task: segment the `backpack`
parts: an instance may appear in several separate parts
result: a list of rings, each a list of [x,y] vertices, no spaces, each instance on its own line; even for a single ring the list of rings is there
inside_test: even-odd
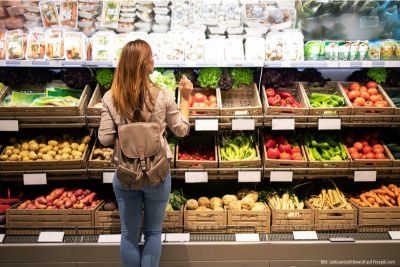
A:
[[[160,125],[156,122],[149,122],[154,107],[149,100],[147,104],[143,105],[143,110],[136,110],[133,121],[118,127],[116,144],[114,153],[117,159],[116,166],[117,164],[116,174],[119,180],[124,187],[128,189],[139,189],[146,185],[155,186],[163,183],[169,172],[169,163],[167,159],[166,153],[161,144],[161,132]],[[161,89],[153,87],[149,90],[153,100],[155,101]]]

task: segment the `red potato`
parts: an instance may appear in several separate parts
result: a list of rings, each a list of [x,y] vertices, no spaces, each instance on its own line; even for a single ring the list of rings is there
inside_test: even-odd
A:
[[[77,198],[78,197],[82,195],[83,194],[83,190],[81,189],[79,189],[75,191],[74,194]]]

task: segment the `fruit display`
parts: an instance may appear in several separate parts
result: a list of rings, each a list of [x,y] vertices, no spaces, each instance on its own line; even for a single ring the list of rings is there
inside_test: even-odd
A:
[[[100,147],[94,149],[92,157],[92,160],[100,160],[111,161],[113,153],[113,148],[100,146]]]
[[[344,97],[336,95],[337,94],[316,93],[312,93],[308,96],[311,108],[318,108],[339,107],[345,107],[346,103]]]
[[[326,210],[329,209],[347,209],[351,210],[352,208],[350,203],[346,198],[342,192],[336,187],[335,188],[326,190],[327,189],[322,189],[319,195],[310,197],[308,200],[309,202],[314,208]]]
[[[348,87],[344,86],[343,88],[347,95],[353,106],[354,107],[389,107],[389,103],[385,100],[383,96],[378,89],[378,84],[373,81],[369,81],[365,86],[358,83],[359,82],[354,82],[350,83]]]
[[[376,189],[373,189],[369,191],[365,192],[361,194],[356,197],[351,197],[350,200],[354,203],[361,207],[370,207],[374,208],[387,207],[400,207],[400,188],[393,184],[386,185],[388,186],[383,185]]]
[[[256,144],[253,135],[246,135],[242,133],[236,136],[222,136],[220,147],[220,156],[222,161],[232,161],[251,160],[260,159],[256,149]]]
[[[12,137],[9,139],[8,144],[3,151],[1,155],[1,161],[39,161],[82,160],[90,140],[90,136],[85,136],[82,138],[77,138],[68,134],[64,134],[61,136],[56,136],[51,139],[43,135],[39,135],[31,139],[19,139]]]
[[[165,212],[177,211],[181,210],[187,201],[183,194],[182,189],[175,189],[170,193],[168,202],[166,208]]]
[[[217,108],[218,106],[217,102],[217,98],[215,95],[211,94],[207,95],[200,92],[197,92],[192,95],[190,95],[189,102],[189,107],[192,108],[196,109],[196,108],[200,109],[205,108]]]
[[[348,159],[348,155],[346,149],[338,135],[334,135],[326,133],[322,133],[318,132],[318,133],[309,132],[309,134],[304,135],[305,146],[308,151],[309,159],[311,161],[342,161]]]
[[[178,160],[189,160],[208,161],[215,161],[215,152],[211,150],[202,149],[202,148],[197,147],[195,148],[185,148],[185,150],[181,149],[178,154]]]
[[[352,159],[355,160],[364,159],[373,160],[377,159],[380,160],[384,159],[388,159],[387,155],[386,155],[384,146],[381,143],[379,139],[379,134],[376,132],[371,132],[370,134],[358,135],[354,133],[350,133],[346,135],[345,140],[346,145],[349,153]]]
[[[291,160],[303,160],[302,150],[298,141],[292,136],[287,138],[283,135],[279,135],[275,136],[268,133],[264,135],[265,146],[267,150],[267,154],[266,155],[267,159]]]
[[[302,104],[298,102],[296,98],[293,96],[291,92],[287,91],[276,90],[272,88],[268,88],[264,90],[267,98],[268,105],[272,106],[291,107],[298,108],[302,107]]]
[[[46,196],[42,195],[32,200],[26,200],[17,207],[18,210],[25,209],[44,209],[48,210],[79,209],[92,209],[96,207],[100,202],[100,200],[96,200],[97,193],[87,189],[79,189],[67,191],[65,188],[55,188],[51,193]]]

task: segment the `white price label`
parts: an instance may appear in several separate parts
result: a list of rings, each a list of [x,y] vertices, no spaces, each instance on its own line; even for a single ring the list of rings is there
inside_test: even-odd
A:
[[[289,61],[282,61],[281,63],[281,67],[286,68],[290,68],[291,66],[291,62]]]
[[[261,172],[259,171],[239,171],[238,174],[238,182],[261,182]]]
[[[19,131],[19,127],[18,120],[0,120],[0,131]]]
[[[371,68],[372,66],[372,61],[361,61],[361,66],[364,68]]]
[[[111,183],[113,182],[113,178],[115,173],[113,172],[103,172],[103,183]]]
[[[233,131],[250,130],[254,130],[255,128],[255,120],[253,119],[232,119],[232,129]]]
[[[239,234],[235,234],[235,238],[236,242],[258,242],[260,241],[259,234],[254,234],[238,233]]]
[[[294,130],[295,128],[295,119],[272,119],[272,130]]]
[[[189,242],[190,240],[190,233],[167,233],[165,237],[166,242]]]
[[[354,181],[357,182],[376,182],[377,174],[377,172],[375,171],[355,171],[354,174]]]
[[[195,130],[198,131],[218,131],[218,119],[199,119],[195,120]]]
[[[343,68],[349,68],[350,66],[350,61],[340,61],[339,64],[340,67]]]
[[[341,128],[341,120],[340,118],[330,119],[324,118],[320,118],[318,121],[318,130],[340,130]]]
[[[392,240],[400,240],[400,231],[388,231],[389,234]]]
[[[389,68],[394,67],[400,67],[400,62],[398,61],[385,61],[384,64],[384,66]]]
[[[327,61],[326,64],[327,62],[327,67],[330,68],[337,68],[338,66],[338,62],[336,61]]]
[[[293,172],[291,171],[271,171],[270,174],[270,181],[273,182],[292,182],[293,180]]]
[[[4,240],[5,236],[5,234],[0,234],[0,242],[1,244]]]
[[[65,232],[40,232],[38,240],[39,243],[60,243],[63,241],[64,233]]]
[[[329,241],[334,242],[354,242],[356,241],[352,238],[343,237],[340,237],[336,238],[329,238]]]
[[[318,240],[318,237],[316,231],[293,231],[293,236],[295,240]]]
[[[23,174],[23,181],[24,185],[43,185],[47,184],[47,177],[46,173],[39,173],[35,174]]]
[[[120,243],[121,241],[121,235],[119,234],[112,234],[108,235],[99,235],[98,242],[99,243]]]
[[[23,60],[20,62],[20,66],[23,66],[28,67],[32,66],[32,61],[30,60]]]
[[[62,61],[56,60],[50,60],[49,63],[50,66],[53,67],[61,67],[62,65]]]
[[[201,171],[197,172],[198,171],[193,171],[191,172],[185,172],[185,183],[207,183],[208,181],[208,172]]]
[[[161,242],[164,242],[166,237],[166,235],[167,234],[163,233],[161,235]],[[141,236],[141,241],[139,242],[144,243],[145,242],[144,235],[143,233]]]

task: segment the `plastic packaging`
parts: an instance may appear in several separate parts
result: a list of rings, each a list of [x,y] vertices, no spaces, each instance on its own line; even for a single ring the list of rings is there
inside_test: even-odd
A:
[[[295,27],[296,15],[296,11],[294,8],[290,9],[286,8],[285,9],[277,8],[269,6],[267,9],[269,28],[271,30],[275,31],[277,30],[290,29]]]
[[[338,52],[339,54],[338,47],[338,43],[335,41],[330,40],[324,42],[325,60],[334,60],[334,61],[338,60]]]
[[[136,6],[137,10],[144,13],[149,14],[151,14],[153,10],[154,6],[151,2],[147,3],[138,3]]]
[[[236,37],[232,38],[225,39],[225,60],[243,60],[245,59],[244,55],[244,51],[243,42],[242,38],[234,38]]]
[[[381,45],[381,41],[379,40],[371,40],[373,41],[369,41],[368,58],[370,60],[380,60]]]
[[[73,29],[77,28],[78,8],[78,4],[76,0],[75,1],[71,0],[62,0],[60,7],[60,25],[65,27],[69,27]]]
[[[351,47],[351,42],[347,41],[338,41],[338,59],[341,60],[349,60],[349,58]]]
[[[218,38],[207,39],[205,40],[204,59],[207,61],[224,61],[225,59],[225,49],[224,47],[225,39],[224,37],[220,37]]]
[[[160,33],[153,33],[149,34],[149,43],[152,49],[153,54],[153,58],[156,60],[166,60],[166,55],[165,50],[166,52],[166,47],[164,46],[166,41],[166,34]]]
[[[58,25],[59,21],[58,9],[54,0],[47,0],[45,1],[40,1],[39,5],[40,11],[41,16],[43,24],[43,27],[46,28],[53,26]]]
[[[304,56],[306,60],[317,60],[324,59],[324,43],[321,41],[316,41],[318,40],[314,41],[309,41],[305,44],[304,49]]]
[[[152,29],[153,32],[156,33],[166,33],[170,30],[170,26],[169,25],[161,24],[153,24]]]
[[[163,15],[157,14],[154,19],[156,23],[161,24],[169,24],[171,20],[171,17],[168,15]]]
[[[353,61],[358,59],[359,49],[359,41],[352,41],[350,47],[350,49],[349,60]],[[326,48],[325,51],[326,53]]]
[[[190,22],[190,6],[188,2],[183,0],[175,0],[177,1],[173,1],[171,8],[171,28],[172,30],[186,28],[189,26]]]
[[[103,3],[102,9],[101,22],[102,26],[110,28],[117,28],[118,26],[119,14],[120,12],[121,2],[116,0],[104,0]]]
[[[28,36],[27,48],[26,53],[26,59],[33,60],[44,60],[45,58],[45,49],[46,45],[45,41],[46,41],[45,33],[43,32],[39,32],[31,31]]]
[[[195,24],[201,24],[209,26],[217,25],[218,23],[218,1],[212,0],[197,0],[192,2],[193,22]]]
[[[398,60],[400,60],[400,41],[396,41],[395,44],[395,50],[394,54],[395,58],[393,59]]]
[[[381,42],[381,59],[384,60],[393,60],[394,53],[395,47],[395,41],[390,39],[389,40],[385,40]]]
[[[264,3],[245,3],[244,6],[244,21],[247,26],[252,27],[262,27],[268,29],[268,18],[267,5]]]
[[[168,15],[170,13],[170,9],[167,7],[158,7],[156,6],[153,10],[155,14],[164,15]]]
[[[265,59],[268,60],[284,60],[284,53],[285,37],[284,33],[280,32],[271,32],[267,34],[265,43],[266,45],[265,51],[266,53]]]
[[[131,35],[129,34],[117,34],[113,39],[113,48],[114,54],[113,58],[114,60],[118,60],[122,51],[122,50],[126,43],[128,43],[131,39]]]
[[[304,37],[302,33],[298,30],[287,30],[283,32],[285,37],[284,40],[284,55],[283,60],[290,61],[300,61],[304,60]]]
[[[64,36],[65,41],[64,39],[65,54],[66,60],[86,60],[86,37],[83,33],[79,32],[65,32]]]
[[[0,31],[0,59],[3,60],[5,59],[6,55],[6,36],[5,31]]]
[[[23,59],[24,57],[23,37],[22,32],[21,30],[11,30],[13,31],[8,31],[5,33],[6,45],[6,59]]]
[[[205,34],[202,32],[197,32],[187,31],[185,35],[185,59],[190,61],[203,60],[204,58],[204,54]]]
[[[222,27],[229,27],[233,28],[242,26],[241,13],[241,9],[238,0],[222,0],[222,1],[218,8],[218,25]]]
[[[185,44],[185,34],[182,32],[171,31],[166,33],[166,44],[165,42],[166,49],[166,56],[167,60],[179,61],[183,61],[185,57],[185,46],[182,44]]]
[[[369,41],[367,40],[361,40],[360,42],[359,40],[358,55],[359,56],[357,56],[359,60],[363,60],[367,59],[369,48]]]
[[[95,33],[92,37],[92,60],[95,61],[111,61],[113,58],[113,52],[112,41],[115,37],[115,33],[108,31],[102,31],[104,32],[99,32]]]
[[[246,38],[245,45],[245,54],[246,60],[265,60],[265,47],[266,49],[265,43],[265,39],[261,37],[248,37],[250,38]]]
[[[46,41],[46,59],[63,59],[64,57],[64,32],[63,30],[55,29],[49,29],[45,31]]]
[[[223,26],[222,28],[220,27],[208,27],[208,31],[209,29],[210,34],[214,35],[216,34],[220,35],[224,35],[226,30]]]

